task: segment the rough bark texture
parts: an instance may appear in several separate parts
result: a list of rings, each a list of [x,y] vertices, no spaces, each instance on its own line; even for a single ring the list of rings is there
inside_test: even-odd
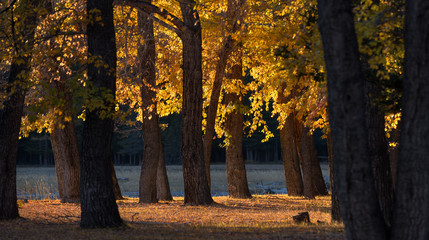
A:
[[[112,178],[113,156],[111,148],[112,142],[114,120],[109,116],[102,118],[100,115],[101,109],[97,108],[92,110],[87,109],[83,132],[81,171],[81,227],[89,228],[102,227],[113,227],[123,225],[121,220],[115,198]],[[102,19],[99,21],[90,21],[87,26],[87,31],[88,51],[89,57],[97,56],[107,67],[102,66],[97,68],[93,62],[88,64],[88,78],[93,84],[96,92],[94,97],[102,97],[102,91],[111,93],[111,99],[103,99],[105,106],[111,114],[114,110],[114,98],[116,87],[116,53],[115,36],[113,20],[113,1],[87,0],[87,9],[90,19],[97,19],[97,15]]]
[[[288,195],[293,196],[303,196],[303,184],[297,148],[294,118],[294,114],[290,114],[287,118],[283,126],[280,130],[280,137],[281,145],[282,159],[284,167],[286,186]],[[286,104],[289,100],[283,95],[283,91],[286,85],[284,85],[279,93],[279,100],[281,104]]]
[[[65,191],[64,170],[64,152],[57,141],[58,138],[55,136],[56,132],[55,130],[51,132],[50,138],[51,144],[54,157],[55,170],[57,179],[57,187],[60,198],[61,199],[63,199],[65,195]],[[80,193],[80,183],[79,185],[79,195]],[[80,163],[80,158],[79,161]]]
[[[245,165],[243,155],[242,143],[243,137],[243,113],[241,112],[242,100],[240,95],[236,93],[225,93],[225,104],[234,106],[232,112],[226,115],[225,127],[228,137],[229,143],[226,147],[226,162],[227,180],[229,196],[233,198],[252,198],[249,190]],[[230,79],[242,79],[242,72],[241,55],[239,58],[240,63],[233,66],[232,68],[232,72],[229,76]],[[241,54],[241,49],[237,51],[239,56]]]
[[[389,227],[391,226],[391,219],[393,199],[393,193],[392,179],[390,165],[390,161],[388,153],[388,145],[384,129],[385,127],[385,123],[384,114],[381,109],[374,104],[371,103],[372,96],[377,95],[379,92],[371,82],[366,82],[366,89],[368,93],[367,106],[367,121],[368,127],[369,147],[374,177],[374,182],[381,210],[383,214],[386,225]]]
[[[429,180],[429,101],[429,30],[428,26],[429,18],[429,2],[421,0],[408,0],[406,4],[405,33],[405,78],[403,82],[402,112],[400,146],[400,153],[398,165],[398,177],[394,217],[393,232],[393,239],[429,239],[429,190],[428,186]]]
[[[321,33],[328,76],[328,93],[329,115],[333,147],[334,167],[338,180],[338,191],[341,204],[341,211],[347,234],[348,239],[376,239],[381,240],[387,238],[387,230],[381,214],[374,186],[374,181],[369,151],[365,112],[365,96],[364,81],[354,26],[351,1],[329,0],[318,0],[319,16],[319,28]]]
[[[14,50],[16,55],[13,58],[7,82],[9,85],[5,93],[11,95],[2,103],[3,107],[0,111],[0,220],[5,220],[14,219],[19,217],[17,202],[16,181],[16,167],[19,133],[25,97],[25,91],[22,87],[22,83],[26,81],[30,72],[31,51],[33,50],[34,42],[34,32],[36,25],[37,15],[33,8],[38,4],[38,1],[20,1],[16,7],[17,11],[21,11],[21,14],[28,14],[22,23],[22,32],[17,33],[17,40],[14,44],[15,48]],[[9,10],[14,12],[14,9]]]
[[[311,162],[312,154],[309,148],[309,136],[305,136],[309,133],[307,132],[305,127],[301,126],[303,127],[300,127],[301,133],[299,134],[300,136],[300,145],[298,141],[299,147],[301,154],[300,161],[302,170],[303,182],[303,193],[304,197],[310,199],[314,199],[317,194],[315,192],[313,186],[314,179],[312,174],[313,170],[313,166]],[[301,122],[300,125],[302,125]]]
[[[206,122],[205,133],[203,137],[204,151],[204,155],[206,171],[209,187],[209,189],[211,184],[210,171],[210,164],[212,149],[213,138],[215,133],[215,128],[219,98],[222,86],[222,82],[225,74],[225,70],[229,56],[234,49],[235,39],[231,36],[234,34],[241,28],[241,23],[243,15],[242,10],[243,0],[228,0],[227,19],[226,23],[227,35],[222,39],[223,44],[219,54],[219,58],[216,66],[215,77],[213,83],[209,106],[208,108]]]
[[[332,143],[331,134],[329,131],[327,140],[328,150],[328,155],[330,174],[330,179],[331,201],[331,221],[334,222],[341,222],[342,220],[341,215],[340,204],[338,196],[338,181],[336,175],[336,174],[333,170],[333,162]]]
[[[317,151],[315,146],[314,141],[313,135],[306,135],[310,138],[308,139],[309,143],[309,146],[311,159],[312,169],[313,183],[312,185],[316,195],[323,196],[328,195],[328,191],[326,185],[322,172],[319,160],[317,156]]]
[[[111,172],[113,174],[111,174],[113,185],[115,199],[118,200],[124,199],[122,195],[120,187],[117,179],[116,172],[114,168],[113,156],[112,159],[110,166]]]
[[[301,138],[301,158],[303,174],[304,192],[304,197],[309,198],[313,198],[318,195],[327,195],[328,193],[323,177],[319,161],[317,157],[317,152],[314,143],[313,135],[310,135],[310,132],[308,128],[302,125]]]
[[[392,178],[392,182],[393,190],[396,190],[397,178],[397,166],[399,155],[399,144],[400,132],[400,128],[398,125],[397,128],[393,130],[390,134],[390,138],[389,141],[391,142],[395,142],[398,144],[395,146],[389,147],[389,155],[391,171]]]
[[[54,156],[56,170],[57,172],[58,188],[62,202],[79,202],[80,198],[80,158],[77,137],[73,121],[63,122],[64,128],[58,128],[52,131],[50,139]]]
[[[181,34],[183,49],[183,96],[181,132],[182,132],[181,143],[181,151],[183,167],[185,198],[185,204],[194,204],[198,205],[205,204],[209,204],[213,202],[208,185],[204,159],[202,133],[202,50],[201,27],[194,0],[182,0],[180,4],[183,20],[185,27]]]
[[[144,40],[144,44],[139,45],[138,49],[139,63],[139,69],[141,76],[141,90],[143,119],[143,128],[144,148],[139,185],[139,202],[146,203],[153,203],[157,202],[157,191],[156,186],[158,163],[160,158],[159,156],[161,149],[161,138],[159,126],[159,122],[156,105],[156,87],[155,48],[155,43],[153,27],[153,21],[151,17],[145,13],[139,11],[138,16],[139,29]]]
[[[165,201],[172,201],[173,199],[170,189],[168,177],[166,169],[166,167],[163,149],[162,142],[161,142],[160,143],[160,149],[158,166],[157,177],[157,196],[158,200]]]
[[[0,220],[7,220],[17,218],[19,217],[17,203],[16,180],[16,166],[18,146],[19,131],[21,123],[21,117],[23,112],[23,108],[25,96],[24,90],[17,88],[8,99],[4,103],[4,108],[0,112]],[[25,64],[19,65],[13,62],[11,68],[9,78],[9,84],[18,81],[18,74],[28,71],[29,65]]]

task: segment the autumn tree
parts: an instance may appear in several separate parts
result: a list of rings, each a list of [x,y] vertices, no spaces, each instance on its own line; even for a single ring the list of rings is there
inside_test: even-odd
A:
[[[386,239],[387,232],[383,221],[375,192],[369,149],[365,115],[364,77],[362,71],[355,30],[351,2],[327,1],[319,1],[319,26],[323,42],[326,66],[328,75],[328,94],[330,122],[332,137],[334,160],[334,170],[337,174],[338,190],[343,220],[346,226],[348,238],[359,239]]]
[[[230,67],[227,79],[231,85],[236,86],[233,88],[225,89],[224,99],[227,110],[225,117],[225,132],[226,163],[227,179],[229,196],[233,198],[252,198],[248,186],[247,175],[243,155],[242,142],[243,144],[243,138],[244,106],[243,101],[245,89],[243,82],[242,55],[242,49],[240,43],[232,53],[232,57],[230,60]]]
[[[173,30],[182,40],[183,98],[182,103],[181,150],[185,190],[185,203],[190,204],[209,204],[213,202],[209,189],[204,164],[204,160],[202,136],[202,53],[201,25],[197,9],[196,4],[193,0],[184,0],[179,2],[182,15],[182,20],[168,12],[166,9],[140,1],[129,0],[118,2],[118,4],[127,5],[138,8],[148,13],[154,13],[159,15],[174,25],[169,25],[164,22],[162,22],[166,27]]]
[[[34,36],[37,25],[39,1],[9,1],[1,5],[1,18],[7,18],[2,20],[3,25],[8,18],[10,24],[6,25],[2,34],[6,34],[5,39],[11,39],[11,42],[1,42],[4,48],[8,50],[6,58],[10,63],[9,71],[4,72],[1,81],[1,91],[2,96],[0,108],[0,220],[19,218],[17,202],[16,183],[16,167],[19,132],[23,110],[26,91],[31,68],[31,58],[34,45]],[[15,16],[19,16],[18,20]],[[2,53],[6,52],[2,49]]]
[[[333,135],[334,153],[338,165],[336,169],[339,179],[339,195],[342,207],[342,212],[349,238],[358,239],[402,239],[406,238],[419,239],[426,239],[429,234],[423,226],[427,223],[427,213],[420,208],[428,203],[429,195],[427,189],[423,187],[428,178],[427,163],[428,146],[423,133],[427,127],[428,112],[425,107],[428,103],[427,94],[419,95],[425,88],[427,81],[425,67],[419,64],[429,57],[425,51],[421,51],[427,45],[427,41],[418,36],[426,34],[427,30],[418,15],[427,13],[427,3],[416,1],[406,1],[405,39],[405,74],[402,110],[403,115],[402,126],[408,130],[402,132],[400,144],[400,153],[396,199],[392,228],[392,232],[388,234],[386,225],[383,220],[372,180],[372,172],[369,145],[369,141],[365,131],[364,78],[358,52],[352,12],[350,3],[346,3],[319,1],[320,27],[324,44],[326,64],[328,71],[328,79],[331,127]],[[345,87],[349,90],[345,92],[341,87]],[[344,23],[338,28],[338,22]],[[335,28],[329,27],[335,24]]]
[[[150,203],[157,202],[157,186],[156,182],[157,178],[157,171],[160,159],[160,155],[162,150],[161,133],[160,133],[158,116],[156,106],[156,94],[155,89],[156,85],[155,52],[155,43],[153,25],[153,21],[147,13],[139,11],[138,17],[138,21],[145,44],[139,45],[138,54],[140,58],[140,71],[142,75],[141,98],[142,96],[143,128],[144,145],[145,145],[143,156],[141,175],[139,184],[140,188],[139,194],[140,202],[146,202]]]
[[[427,139],[429,116],[429,80],[428,76],[429,72],[429,55],[427,49],[429,43],[427,37],[428,31],[426,18],[421,18],[421,16],[427,16],[429,12],[429,3],[426,1],[407,0],[406,5],[405,28],[405,63],[404,67],[405,75],[403,82],[402,112],[400,144],[400,155],[398,163],[398,174],[396,198],[394,208],[394,218],[392,228],[392,239],[427,239],[429,236],[429,229],[426,227],[429,223],[429,190],[426,185],[429,180],[429,143]]]
[[[206,120],[205,131],[203,138],[204,148],[204,155],[207,177],[210,187],[210,163],[212,151],[212,145],[215,134],[215,125],[217,117],[218,108],[223,79],[225,76],[225,72],[228,60],[232,52],[236,49],[238,44],[237,37],[242,29],[243,24],[245,7],[244,4],[245,2],[241,0],[229,0],[227,3],[227,9],[225,15],[225,20],[223,21],[225,25],[221,30],[223,36],[221,42],[222,40],[221,48],[219,49],[218,58],[215,68],[215,73],[212,84],[210,97]]]
[[[88,0],[87,5],[88,22],[87,27],[88,55],[88,84],[95,89],[92,98],[97,98],[102,102],[101,106],[87,106],[85,116],[83,135],[81,169],[81,227],[110,227],[122,225],[122,220],[120,217],[115,198],[112,179],[113,155],[111,148],[113,133],[113,126],[114,122],[112,115],[115,106],[114,104],[116,84],[116,54],[115,35],[113,19],[113,1]]]
[[[250,73],[255,80],[250,86],[253,92],[251,98],[251,114],[253,118],[248,125],[250,134],[258,130],[266,135],[264,141],[273,136],[261,114],[263,109],[271,111],[272,116],[276,116],[279,125],[282,154],[284,165],[286,184],[289,194],[301,196],[304,192],[304,178],[306,182],[308,197],[320,194],[327,194],[325,183],[320,171],[320,165],[313,148],[302,148],[302,138],[306,141],[303,143],[309,146],[313,145],[312,132],[318,128],[323,128],[327,125],[326,116],[326,94],[322,71],[323,67],[323,60],[319,56],[321,45],[318,39],[316,22],[317,16],[316,5],[314,1],[291,1],[285,4],[280,4],[276,1],[256,1],[250,7],[248,32],[244,46],[248,53],[246,58],[245,65],[250,68]],[[301,168],[315,169],[307,171]],[[316,190],[316,186],[320,186],[320,190]],[[306,130],[303,136],[302,129]]]

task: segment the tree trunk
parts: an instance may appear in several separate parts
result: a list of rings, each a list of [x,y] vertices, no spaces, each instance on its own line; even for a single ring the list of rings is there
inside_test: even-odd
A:
[[[381,240],[387,238],[387,230],[381,214],[375,191],[368,141],[365,112],[364,78],[362,70],[355,31],[351,2],[336,0],[318,0],[319,16],[319,28],[321,32],[328,78],[328,93],[329,115],[333,146],[334,168],[338,178],[338,192],[341,205],[341,211],[347,234],[348,239],[376,239]]]
[[[151,17],[140,10],[138,16],[138,22],[140,31],[144,40],[144,44],[138,46],[139,66],[142,80],[141,91],[142,102],[143,122],[143,128],[144,148],[139,186],[139,202],[144,203],[157,203],[157,192],[156,185],[159,156],[161,148],[160,145],[161,142],[158,116],[157,112],[156,91],[155,45],[153,26],[153,21]]]
[[[338,188],[337,175],[335,171],[333,169],[333,158],[334,160],[332,149],[332,143],[331,134],[329,131],[327,139],[328,151],[328,155],[330,174],[330,179],[331,201],[331,221],[334,222],[340,222],[342,221],[341,216],[340,204],[338,196]]]
[[[64,148],[60,147],[60,143],[58,143],[58,137],[56,137],[56,134],[57,130],[53,130],[50,137],[51,141],[52,149],[54,157],[54,162],[57,179],[57,186],[60,199],[63,199],[65,195],[65,190],[64,171],[64,164],[65,166],[64,159],[65,157]],[[80,184],[79,186],[79,194],[80,192]]]
[[[315,189],[313,186],[314,180],[314,176],[312,175],[313,171],[312,157],[312,153],[309,148],[310,146],[308,134],[308,128],[304,127],[302,123],[295,124],[301,126],[295,129],[296,134],[300,141],[297,140],[298,149],[298,153],[302,153],[299,156],[302,171],[303,183],[303,194],[305,198],[310,199],[314,199],[316,195]],[[299,133],[296,131],[300,131]],[[297,122],[297,120],[294,121]]]
[[[213,202],[208,185],[204,159],[202,135],[202,50],[201,27],[194,0],[185,0],[180,2],[184,25],[186,26],[181,35],[183,48],[183,96],[181,132],[182,132],[181,143],[181,151],[183,167],[185,198],[185,204],[209,204]]]
[[[119,184],[117,179],[116,172],[114,166],[114,162],[112,157],[111,165],[110,170],[111,168],[113,188],[114,190],[115,200],[120,200],[124,199],[121,192]]]
[[[204,151],[204,155],[206,171],[209,187],[209,189],[211,184],[210,171],[210,164],[212,149],[213,138],[215,134],[215,127],[219,98],[226,67],[229,56],[234,48],[235,40],[232,35],[239,31],[242,25],[243,16],[242,7],[244,0],[228,0],[228,6],[226,14],[227,16],[227,32],[222,41],[223,44],[219,54],[219,59],[216,66],[215,77],[213,83],[209,106],[208,108],[206,122],[205,133],[203,137]]]
[[[429,239],[429,189],[427,185],[429,181],[429,141],[428,141],[429,129],[429,52],[428,52],[429,40],[428,36],[429,32],[428,24],[429,8],[429,1],[408,0],[406,4],[405,31],[405,78],[403,82],[402,112],[399,163],[398,161],[397,186],[392,239]]]
[[[282,129],[280,129],[280,136],[282,155],[282,159],[284,167],[286,185],[287,189],[288,195],[293,196],[303,196],[303,184],[302,177],[299,160],[298,153],[296,146],[296,143],[294,127],[294,117],[292,113],[291,115],[287,117],[286,121]]]
[[[79,202],[80,198],[80,158],[77,137],[73,120],[64,123],[64,129],[58,128],[52,131],[51,136],[51,143],[55,161],[55,166],[57,171],[58,187],[62,203],[63,202]]]
[[[89,81],[93,82],[95,93],[93,97],[99,97],[104,103],[103,110],[98,107],[94,109],[86,109],[86,115],[84,124],[83,135],[81,169],[81,227],[89,228],[102,227],[113,227],[123,225],[116,203],[112,179],[113,163],[112,143],[113,133],[113,127],[114,123],[113,118],[116,83],[116,55],[115,34],[113,20],[113,1],[87,0],[87,11],[90,19],[98,19],[101,17],[100,21],[88,22],[87,27],[88,55],[90,59],[96,57],[103,61],[102,67],[94,62],[88,62],[88,69],[87,73]],[[106,91],[109,96],[106,97]],[[100,116],[103,112],[104,116]]]
[[[290,196],[302,196],[304,189],[301,171],[300,166],[298,153],[296,139],[294,114],[292,112],[287,118],[283,126],[280,130],[280,136],[282,159],[284,167],[286,185],[288,194]],[[283,91],[286,87],[284,83],[279,94],[279,100],[281,104],[286,104],[289,100],[283,95]]]
[[[15,48],[11,66],[7,82],[9,85],[6,90],[6,94],[11,94],[3,103],[3,107],[0,111],[0,220],[5,220],[14,219],[19,217],[17,202],[16,179],[16,168],[19,134],[25,98],[25,90],[22,86],[26,82],[30,72],[31,53],[34,45],[34,36],[37,20],[37,15],[34,9],[39,1],[21,1],[17,3],[16,9],[13,8],[8,11],[17,11],[21,14],[27,14],[25,18],[18,19],[19,22],[23,19],[21,31],[16,33],[17,40],[14,44]]]
[[[165,201],[172,201],[173,199],[170,189],[166,167],[163,149],[162,143],[161,141],[160,143],[160,149],[158,166],[157,175],[157,187],[157,196],[158,200]],[[160,142],[161,138],[160,136]]]
[[[19,134],[25,96],[24,90],[18,87],[14,90],[8,89],[8,92],[13,91],[12,95],[4,102],[4,108],[0,110],[0,220],[6,220],[18,218],[19,216],[17,204],[16,179],[16,166]],[[8,83],[12,84],[25,79],[18,79],[20,74],[25,73],[28,77],[29,67],[29,59],[23,64],[19,65],[14,61],[13,61],[10,72]]]
[[[307,130],[308,134],[306,135],[308,138],[309,145],[308,149],[310,149],[311,163],[313,165],[312,170],[312,175],[314,180],[313,184],[314,192],[315,190],[316,195],[323,196],[328,195],[328,191],[323,176],[320,164],[320,162],[317,156],[318,156],[316,148],[314,142],[314,138],[312,134],[310,135],[309,129],[307,127]]]
[[[233,110],[226,115],[225,126],[225,130],[227,134],[228,144],[226,147],[226,160],[227,180],[229,196],[233,198],[252,198],[249,190],[243,154],[242,142],[243,140],[243,121],[244,117],[242,111],[242,97],[240,93],[225,93],[225,103],[229,106],[233,106]],[[233,66],[231,74],[227,77],[230,79],[242,79],[241,48],[236,51],[238,58],[238,63]]]
[[[251,195],[248,186],[245,164],[244,163],[242,146],[243,128],[243,114],[239,112],[241,103],[240,98],[236,93],[227,93],[225,96],[225,103],[229,105],[235,105],[234,110],[226,116],[225,129],[228,134],[228,144],[226,147],[226,164],[228,188],[229,196],[233,198],[251,198]]]
[[[391,170],[393,191],[397,190],[396,189],[397,179],[397,166],[399,155],[399,148],[400,128],[399,123],[397,127],[397,128],[393,130],[390,134],[390,140],[391,142],[395,142],[398,144],[395,146],[389,147],[389,157]]]
[[[310,135],[310,132],[308,128],[302,125],[301,138],[301,158],[303,173],[304,193],[304,197],[312,199],[317,195],[326,195],[328,194],[321,170],[319,161],[317,157],[317,152],[315,148],[314,143],[313,135]]]
[[[373,83],[366,81],[366,88],[368,92],[367,103],[367,118],[369,142],[369,148],[373,171],[375,187],[377,193],[380,206],[386,224],[389,228],[391,225],[391,219],[393,199],[393,192],[391,172],[390,165],[390,161],[388,153],[388,145],[384,129],[385,125],[384,113],[382,111],[379,107],[372,103],[372,96],[375,96],[379,94],[378,88],[377,90]]]

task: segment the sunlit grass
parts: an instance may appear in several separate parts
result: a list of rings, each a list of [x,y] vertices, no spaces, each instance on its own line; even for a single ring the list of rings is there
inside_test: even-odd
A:
[[[85,230],[78,227],[80,220],[80,204],[63,204],[58,200],[31,200],[20,207],[20,215],[27,220],[17,221],[13,224],[6,222],[0,222],[0,228],[5,229],[3,236],[12,236],[16,239],[40,239],[44,238],[55,239],[286,239],[345,239],[344,228],[341,224],[330,224],[330,196],[318,197],[313,200],[307,200],[301,197],[290,197],[286,195],[256,195],[251,199],[234,199],[227,197],[214,197],[215,203],[207,206],[192,206],[184,205],[183,197],[175,197],[173,202],[162,202],[155,204],[139,204],[137,198],[131,198],[123,200],[117,202],[121,216],[128,227],[116,229]],[[292,216],[303,211],[309,211],[311,224],[298,224],[293,222]]]

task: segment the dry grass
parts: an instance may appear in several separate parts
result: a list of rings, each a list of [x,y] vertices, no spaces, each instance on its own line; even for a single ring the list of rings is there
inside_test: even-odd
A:
[[[320,197],[315,200],[309,200],[299,197],[289,197],[285,195],[257,195],[250,199],[242,200],[225,197],[214,197],[216,203],[208,206],[185,206],[182,198],[176,197],[173,202],[163,202],[156,204],[139,204],[135,198],[118,201],[119,210],[127,226],[113,229],[80,229],[78,224],[80,220],[80,206],[76,204],[62,204],[57,200],[31,200],[27,203],[23,203],[20,209],[20,213],[23,219],[0,222],[1,235],[0,239],[345,239],[342,225],[330,224],[330,197]],[[302,211],[308,211],[312,224],[308,225],[294,224],[291,217]]]

